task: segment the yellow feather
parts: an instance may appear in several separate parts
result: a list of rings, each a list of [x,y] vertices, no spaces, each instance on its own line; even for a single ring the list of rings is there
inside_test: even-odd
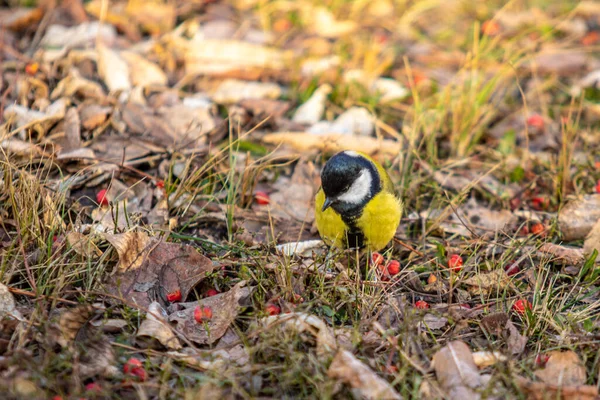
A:
[[[392,240],[400,221],[403,207],[401,200],[396,197],[392,181],[383,167],[364,153],[359,153],[375,164],[382,180],[382,190],[367,203],[357,221],[357,226],[363,233],[367,248],[372,251],[377,251],[385,247]],[[321,211],[326,197],[321,187],[315,197],[315,215],[317,227],[323,240],[329,245],[341,248],[346,247],[346,234],[348,227],[339,215],[330,206],[325,212]]]

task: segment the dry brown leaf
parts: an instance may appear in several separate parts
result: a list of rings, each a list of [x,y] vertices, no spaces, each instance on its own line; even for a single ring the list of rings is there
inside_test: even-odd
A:
[[[293,174],[291,178],[281,177],[272,187],[278,191],[271,194],[269,206],[273,215],[283,219],[288,219],[292,218],[298,221],[307,223],[309,227],[314,219],[314,209],[313,202],[315,185],[314,182],[316,176],[318,175],[313,164],[306,162],[299,162],[296,166]]]
[[[79,255],[86,257],[98,257],[102,255],[102,251],[94,244],[90,237],[81,233],[75,231],[71,231],[66,234],[66,240],[69,246]]]
[[[170,31],[174,28],[176,21],[176,7],[174,3],[142,0],[129,0],[125,9],[125,13],[129,16],[136,22],[146,31],[152,35],[159,35]]]
[[[321,319],[316,316],[304,313],[293,313],[289,314],[282,314],[268,317],[265,321],[265,326],[276,327],[282,326],[287,329],[290,329],[299,334],[304,332],[308,332],[315,337],[316,341],[317,354],[324,356],[337,349],[336,338],[332,329]]]
[[[510,320],[508,320],[505,326],[504,333],[505,339],[509,350],[511,354],[516,355],[522,354],[529,339],[525,336],[520,334],[518,330]]]
[[[558,215],[558,226],[562,234],[565,241],[580,240],[586,237],[600,218],[600,194],[591,194],[569,201],[560,211]]]
[[[53,344],[57,344],[64,348],[69,348],[77,354],[78,364],[74,367],[83,377],[87,377],[96,375],[113,376],[117,374],[118,370],[115,366],[116,362],[116,358],[112,347],[107,337],[96,328],[89,323],[95,312],[94,308],[88,305],[85,305],[62,311],[59,316],[57,321],[50,325],[47,338]]]
[[[22,315],[16,308],[16,304],[13,296],[8,287],[0,283],[0,321],[6,317],[12,317],[19,320],[22,319]]]
[[[335,153],[344,150],[349,150],[360,151],[370,155],[378,153],[397,156],[401,150],[401,144],[396,141],[385,139],[379,139],[367,136],[353,136],[336,133],[321,134],[317,135],[303,132],[281,132],[277,133],[266,134],[263,138],[263,142],[271,144],[287,144],[299,151],[308,151],[312,150],[330,153]]]
[[[96,128],[104,123],[107,119],[108,115],[111,111],[111,107],[103,107],[96,104],[91,104],[83,107],[80,112],[80,117],[82,125],[85,129],[91,130]]]
[[[312,30],[318,35],[327,38],[336,38],[347,35],[355,31],[358,27],[357,23],[351,20],[341,21],[337,20],[333,14],[326,7],[318,7],[315,9],[310,7],[306,11],[310,13],[309,21],[312,21]]]
[[[246,70],[255,68],[266,69],[273,69],[277,70],[285,67],[285,53],[281,50],[264,46],[241,41],[231,40],[209,39],[192,41],[182,40],[178,41],[174,40],[175,46],[180,46],[184,49],[184,54],[186,73],[193,75],[198,74],[223,74],[237,70]]]
[[[146,87],[155,85],[158,86],[166,86],[168,83],[168,79],[166,75],[160,67],[154,63],[151,62],[139,54],[129,51],[124,51],[119,54],[126,62],[128,65],[130,73],[130,79],[134,86]]]
[[[553,351],[546,353],[549,357],[544,369],[539,370],[535,372],[536,376],[543,381],[548,384],[559,386],[575,386],[584,385],[586,381],[586,370],[585,366],[577,354],[572,351]]]
[[[320,121],[325,109],[325,105],[327,97],[332,90],[332,87],[328,84],[324,84],[315,90],[315,91],[308,100],[297,108],[293,116],[292,121],[297,123],[310,125],[315,124]]]
[[[49,25],[43,38],[41,44],[47,48],[57,49],[68,49],[86,46],[92,44],[99,38],[106,44],[110,45],[114,42],[117,36],[116,30],[112,25],[102,24],[97,21],[85,22],[72,27],[60,25]]]
[[[169,314],[169,321],[176,323],[176,329],[182,333],[188,339],[201,344],[212,344],[222,337],[238,315],[240,311],[240,299],[246,298],[250,294],[251,289],[245,286],[247,282],[243,281],[237,284],[229,291],[194,302],[178,304],[186,309]],[[197,307],[203,308],[208,306],[212,311],[212,317],[203,323],[198,323],[194,317],[194,312]]]
[[[424,314],[423,320],[418,325],[426,329],[436,330],[441,329],[448,324],[448,318],[443,317],[434,315],[430,313]]]
[[[110,92],[121,91],[129,91],[132,87],[130,79],[130,70],[126,61],[115,51],[100,43],[97,45],[98,69],[98,73],[108,88]]]
[[[584,256],[590,256],[594,250],[598,251],[597,261],[600,256],[600,218],[594,225],[591,230],[586,237],[584,243],[583,250],[576,249],[580,251],[579,258],[581,259],[578,264],[573,264],[576,265],[580,264],[585,261]]]
[[[44,151],[38,146],[32,143],[13,138],[11,139],[6,139],[0,142],[0,148],[8,153],[10,153],[22,156],[35,156],[39,155],[44,154]]]
[[[489,351],[480,351],[474,352],[472,354],[475,365],[479,368],[485,368],[496,364],[500,362],[505,362],[507,359],[507,357],[496,351],[493,352]]]
[[[402,396],[386,381],[380,377],[366,365],[355,357],[352,353],[343,349],[339,349],[328,369],[328,376],[334,379],[338,379],[355,389],[366,399],[402,399]]]
[[[162,306],[157,302],[152,302],[149,307],[146,318],[141,324],[136,334],[135,340],[138,346],[146,348],[157,348],[156,340],[161,345],[171,350],[177,350],[182,348],[181,344],[175,335],[173,330],[166,320],[168,316]]]
[[[282,95],[282,90],[280,86],[274,83],[266,82],[253,82],[234,79],[226,79],[219,84],[211,94],[212,101],[222,104],[229,104],[236,103],[244,99],[252,99],[256,100],[261,99],[277,99]]]
[[[18,8],[13,8],[7,13],[3,13],[0,18],[0,26],[6,27],[8,29],[14,31],[21,31],[25,29],[30,29],[41,20],[44,15],[44,11],[41,7],[35,8],[27,8],[22,7]]]
[[[81,77],[77,69],[73,68],[66,77],[59,81],[55,88],[51,93],[50,98],[55,99],[62,97],[71,97],[78,94],[84,97],[89,97],[97,99],[104,98],[105,94],[101,85],[85,78]]]
[[[567,76],[581,72],[585,69],[589,62],[588,56],[585,51],[579,50],[553,48],[546,48],[538,54],[528,63],[524,64],[524,68],[529,69],[534,68],[538,73],[547,74],[555,74]]]
[[[502,291],[507,287],[511,285],[511,279],[502,268],[496,269],[490,272],[480,273],[464,280],[463,283],[469,286],[468,291],[474,295],[489,293],[495,290]]]
[[[447,394],[447,399],[457,399],[461,400],[474,399],[479,399],[481,396],[475,390],[481,386],[481,378],[479,372],[469,348],[463,341],[453,341],[438,351],[433,358],[433,362],[435,371],[438,381]]]
[[[373,117],[366,108],[360,107],[351,107],[339,116],[334,122],[324,121],[318,122],[308,129],[309,133],[317,134],[326,133],[337,133],[349,135],[371,136],[374,130],[374,126]]]
[[[565,264],[573,266],[578,266],[582,265],[585,260],[584,256],[585,250],[579,249],[581,248],[576,248],[559,245],[552,243],[545,243],[539,248],[539,252],[543,253],[543,255],[549,255],[553,256],[552,261],[556,261]]]
[[[527,399],[532,400],[560,399],[565,400],[598,400],[598,387],[589,385],[567,386],[563,386],[542,382],[534,382],[524,378],[517,376],[515,380],[520,389],[527,394]]]
[[[166,295],[179,290],[184,300],[191,290],[209,273],[216,267],[211,260],[203,256],[192,246],[165,242],[157,238],[151,238],[141,232],[130,232],[122,234],[114,235],[106,234],[106,238],[116,249],[119,255],[119,262],[116,273],[112,275],[107,283],[107,291],[145,309],[154,301],[167,305]]]

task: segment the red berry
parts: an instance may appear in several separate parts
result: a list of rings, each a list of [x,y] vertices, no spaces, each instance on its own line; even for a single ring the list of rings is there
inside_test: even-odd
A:
[[[532,225],[530,230],[532,234],[537,235],[541,235],[544,233],[545,229],[544,225],[542,223],[538,222]]]
[[[32,76],[36,74],[38,72],[39,68],[39,64],[35,62],[34,63],[30,63],[25,66],[25,71],[28,75]]]
[[[415,307],[418,309],[429,309],[430,307],[430,306],[427,302],[422,300],[419,300],[415,302]]]
[[[462,308],[471,309],[472,307],[467,303],[462,303],[464,304],[460,304],[461,309]]]
[[[86,391],[102,392],[102,388],[101,387],[98,383],[94,382],[90,382],[92,383],[88,383],[85,387]]]
[[[488,36],[495,36],[500,33],[500,28],[499,24],[495,21],[491,20],[487,20],[482,24],[481,29],[482,33]]]
[[[109,203],[107,196],[107,190],[105,189],[101,189],[103,190],[98,191],[96,195],[96,199],[98,204],[101,206],[107,206]]]
[[[136,376],[139,380],[143,382],[144,381],[147,379],[147,374],[146,370],[142,367],[136,367],[131,370],[131,375]]]
[[[170,302],[178,302],[182,300],[182,295],[180,290],[179,289],[175,291],[167,294],[167,300]]]
[[[59,395],[57,395],[51,398],[53,399],[50,400],[63,400],[63,397]]]
[[[213,288],[207,291],[205,296],[207,297],[211,297],[216,295],[220,293],[215,289]]]
[[[538,114],[534,114],[529,117],[528,117],[526,122],[529,127],[531,127],[539,129],[544,129],[545,123],[543,117]]]
[[[452,254],[448,260],[448,266],[450,270],[454,272],[458,272],[462,269],[463,261],[463,260],[461,256],[457,254]]]
[[[600,181],[599,179],[595,187],[596,194],[597,193],[599,193],[600,195]]]
[[[508,276],[512,276],[520,272],[520,268],[518,264],[514,263],[510,263],[504,267],[505,271]]]
[[[158,180],[156,183],[156,187],[162,189],[164,189],[165,185],[164,181],[162,180]]]
[[[395,260],[392,260],[388,262],[386,267],[389,274],[393,276],[394,275],[398,274],[400,271],[400,264],[399,262]]]
[[[384,259],[383,255],[377,252],[373,252],[371,257],[371,261],[372,265],[377,266],[378,266],[384,263]]]
[[[127,361],[123,367],[123,371],[125,374],[129,374],[133,369],[138,368],[143,368],[143,364],[142,363],[139,359],[132,357]]]
[[[539,353],[538,355],[537,353],[535,360],[535,364],[539,367],[544,367],[548,361],[549,360],[549,356],[547,354]]]
[[[521,315],[525,314],[526,310],[530,310],[532,309],[532,305],[531,304],[528,300],[524,299],[519,299],[513,304],[512,309],[512,310]]]
[[[548,199],[544,197],[540,196],[538,196],[531,199],[531,204],[534,209],[540,211],[538,210],[543,210],[547,208],[549,204]]]
[[[274,304],[268,304],[265,308],[266,312],[271,316],[277,315],[281,313],[281,308]]]
[[[208,320],[212,319],[213,314],[211,308],[207,306],[202,307],[198,306],[197,306],[194,311],[194,318],[197,323],[201,323]]]
[[[581,41],[584,46],[588,46],[593,45],[599,42],[600,40],[600,33],[597,31],[591,31],[586,34],[581,40]]]
[[[270,204],[270,200],[269,195],[265,192],[261,191],[257,191],[254,195],[256,203],[260,205],[266,205]]]

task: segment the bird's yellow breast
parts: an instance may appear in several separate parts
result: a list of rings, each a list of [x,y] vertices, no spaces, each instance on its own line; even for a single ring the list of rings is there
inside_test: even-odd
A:
[[[361,214],[356,220],[355,224],[364,235],[365,245],[370,251],[377,251],[385,247],[393,237],[399,224],[402,212],[402,202],[388,189],[392,186],[384,170],[382,176],[388,179],[389,185],[384,185],[383,190],[373,197],[364,207]],[[342,219],[340,215],[331,208],[321,212],[325,199],[324,191],[320,189],[316,196],[315,207],[316,224],[321,236],[326,243],[341,248],[347,247],[347,241],[346,237],[349,227]]]

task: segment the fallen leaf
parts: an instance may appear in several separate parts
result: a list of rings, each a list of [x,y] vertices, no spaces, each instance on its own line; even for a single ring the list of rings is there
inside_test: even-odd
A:
[[[117,235],[106,234],[105,237],[115,248],[120,257],[116,272],[109,279],[106,285],[106,290],[110,293],[123,298],[146,310],[153,301],[157,301],[167,307],[166,294],[179,290],[182,295],[182,299],[186,299],[191,290],[209,273],[217,266],[210,260],[203,256],[192,246],[165,242],[157,238],[152,238],[141,232],[131,232]]]
[[[79,255],[85,257],[98,257],[103,253],[93,242],[89,236],[75,231],[71,231],[66,234],[66,240],[69,246]]]
[[[85,22],[72,27],[60,25],[50,25],[47,29],[45,34],[41,41],[41,45],[47,48],[57,48],[62,50],[67,49],[83,47],[93,44],[98,38],[107,45],[111,45],[116,40],[117,34],[115,29],[112,25],[106,24],[102,24],[96,20],[91,22]]]
[[[140,347],[149,348],[156,348],[156,341],[168,349],[173,350],[177,350],[182,348],[178,338],[174,334],[173,330],[166,320],[168,316],[162,306],[157,302],[152,302],[150,305],[146,314],[146,318],[141,324],[136,334],[135,340]]]
[[[338,379],[350,386],[359,392],[361,396],[367,399],[402,399],[402,396],[386,381],[380,377],[366,365],[355,357],[352,353],[344,349],[340,349],[333,359],[327,373],[330,378]]]
[[[406,98],[410,95],[410,91],[397,81],[393,79],[389,78],[379,78],[374,81],[370,87],[371,91],[377,93],[381,95],[380,101],[383,103],[388,103],[393,101],[402,100]]]
[[[299,162],[296,166],[293,174],[291,178],[281,177],[273,186],[277,191],[270,195],[270,202],[269,206],[273,215],[283,219],[296,219],[297,221],[304,222],[310,225],[314,219],[314,209],[313,202],[315,185],[314,184],[314,179],[317,173],[312,163],[304,162]]]
[[[312,23],[312,30],[318,35],[327,38],[336,38],[347,35],[355,31],[358,26],[356,22],[351,20],[341,21],[337,20],[331,12],[326,7],[318,7],[315,9],[310,9],[310,17],[309,19]]]
[[[423,320],[418,324],[426,329],[436,330],[441,329],[449,323],[447,318],[434,315],[430,313],[424,314]]]
[[[526,336],[520,334],[518,330],[510,320],[508,320],[505,326],[504,331],[504,336],[509,350],[512,355],[518,355],[523,353],[528,340]]]
[[[280,97],[282,93],[282,90],[280,86],[274,83],[264,82],[252,82],[233,79],[226,79],[218,85],[211,95],[212,100],[217,103],[224,104],[229,104],[236,103],[244,99],[276,99]]]
[[[166,75],[160,67],[138,54],[130,51],[124,51],[119,54],[127,63],[130,73],[130,79],[134,86],[146,87],[151,86],[166,86],[168,83],[168,79]]]
[[[585,261],[585,257],[590,257],[595,249],[600,255],[600,218],[594,225],[586,237],[584,242],[583,249],[573,249],[573,252],[578,251],[579,258],[575,259],[578,263],[571,263],[575,265],[580,265]],[[595,259],[598,260],[598,255]]]
[[[129,0],[124,11],[128,15],[146,31],[152,35],[159,35],[171,31],[175,25],[177,13],[175,4],[167,2],[157,1],[133,0]]]
[[[130,70],[126,61],[115,51],[100,43],[97,47],[98,59],[98,73],[108,88],[110,92],[121,91],[129,91],[132,87],[130,79]]]
[[[202,344],[212,344],[222,337],[238,315],[240,311],[240,300],[247,297],[250,293],[251,289],[245,286],[247,282],[243,281],[237,284],[229,291],[222,293],[193,302],[179,304],[184,310],[176,311],[169,315],[168,321],[176,323],[175,329],[179,331],[187,338],[195,342]],[[202,308],[207,307],[213,311],[213,317],[201,323],[196,322],[194,315],[196,307]]]
[[[1,320],[7,317],[11,317],[20,320],[23,318],[20,312],[16,308],[16,304],[13,296],[8,287],[0,283],[0,320]]]
[[[556,244],[552,243],[545,243],[537,250],[544,255],[549,255],[553,257],[551,261],[560,262],[567,265],[576,266],[580,266],[585,260],[584,254],[590,254],[585,252],[586,246],[584,243],[584,249],[570,247]],[[588,243],[587,238],[585,243]]]
[[[323,121],[319,122],[308,129],[309,133],[318,134],[325,133],[323,134],[337,133],[349,135],[370,136],[374,131],[374,124],[372,115],[370,114],[368,110],[362,107],[352,107],[343,113],[333,122]]]
[[[103,98],[105,95],[102,86],[96,82],[81,77],[77,69],[71,69],[66,77],[59,81],[55,88],[51,93],[50,98],[53,99],[57,99],[61,97],[71,97],[77,94],[85,97],[89,97],[97,99]]]
[[[316,338],[316,342],[317,354],[322,355],[326,355],[337,349],[336,338],[332,329],[321,319],[313,315],[302,313],[293,313],[289,314],[280,314],[267,317],[264,324],[273,328],[281,326],[287,329],[291,329],[298,334],[305,332],[309,333]]]
[[[565,241],[570,241],[583,239],[589,234],[593,227],[600,218],[600,194],[592,194],[571,200],[561,209],[558,215],[558,227]]]
[[[485,368],[496,364],[500,362],[505,362],[508,358],[499,352],[495,351],[480,351],[474,352],[472,354],[475,365],[479,368]]]
[[[507,287],[511,286],[511,279],[501,267],[490,272],[480,273],[464,280],[463,283],[469,286],[468,290],[472,295],[487,294],[491,293],[493,291],[502,291]]]
[[[572,351],[552,351],[547,353],[549,358],[544,368],[535,372],[535,375],[545,383],[560,386],[573,386],[584,385],[587,378],[585,366],[577,354]]]
[[[52,323],[48,330],[48,339],[51,343],[60,345],[63,348],[68,348],[77,353],[78,365],[77,364],[78,372],[84,377],[88,377],[96,375],[100,375],[108,377],[115,376],[118,372],[116,365],[116,358],[112,347],[107,337],[96,328],[89,323],[95,312],[94,307],[87,305],[83,305],[71,309],[63,310],[59,315],[57,321]]]
[[[34,8],[17,7],[11,8],[10,12],[1,16],[0,21],[0,26],[6,27],[8,29],[14,31],[21,31],[26,29],[30,29],[41,20],[44,15],[44,10],[40,7]]]
[[[315,249],[320,248],[324,246],[324,242],[321,240],[309,240],[307,241],[284,243],[276,246],[276,250],[287,256],[298,255],[305,256],[309,256]]]
[[[301,124],[312,125],[318,122],[323,114],[325,109],[325,103],[329,94],[332,90],[331,86],[326,83],[315,90],[311,97],[297,109],[292,118],[292,121]]]
[[[91,130],[96,128],[104,123],[107,119],[108,115],[111,111],[111,107],[103,107],[96,104],[91,104],[83,107],[80,111],[80,117],[82,125],[85,129]]]
[[[481,396],[475,390],[481,386],[481,378],[470,349],[463,341],[454,341],[449,343],[433,355],[433,362],[436,375],[439,383],[446,392],[449,399],[457,399],[461,400],[470,399],[479,399]]]
[[[556,74],[566,76],[578,73],[584,70],[589,63],[587,54],[583,51],[568,49],[567,50],[555,48],[546,48],[532,58],[530,62],[524,63],[523,68],[530,69],[534,68],[538,74]]]
[[[305,151],[316,150],[327,153],[335,153],[344,150],[349,150],[360,151],[370,155],[378,153],[397,156],[401,150],[401,143],[396,141],[365,136],[351,136],[335,133],[321,134],[317,135],[309,133],[299,132],[280,132],[276,133],[266,134],[263,138],[264,143],[277,144],[287,144],[302,152]]]
[[[596,386],[588,385],[567,386],[541,382],[534,382],[522,377],[516,376],[515,380],[520,389],[527,394],[527,399],[532,400],[544,400],[549,398],[556,399],[554,398],[573,400],[594,400],[598,399],[598,389]]]
[[[183,47],[186,73],[191,75],[202,74],[212,75],[225,73],[237,70],[260,69],[270,69],[279,70],[285,66],[285,53],[281,50],[260,45],[241,41],[222,39],[205,39],[190,41],[174,41],[175,46]]]

